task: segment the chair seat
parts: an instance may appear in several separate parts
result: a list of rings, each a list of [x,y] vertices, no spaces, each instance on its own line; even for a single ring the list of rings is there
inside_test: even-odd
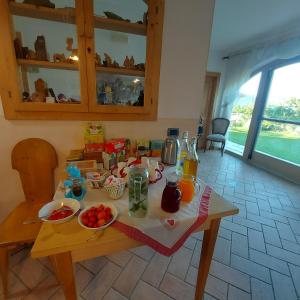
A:
[[[225,140],[225,136],[224,136],[220,134],[211,134],[207,136],[207,139],[212,141],[219,142],[224,142]]]
[[[8,215],[2,224],[0,224],[0,246],[6,246],[18,243],[34,241],[40,229],[41,223],[23,224],[24,220],[30,220],[38,218],[38,212],[45,202],[22,202]]]

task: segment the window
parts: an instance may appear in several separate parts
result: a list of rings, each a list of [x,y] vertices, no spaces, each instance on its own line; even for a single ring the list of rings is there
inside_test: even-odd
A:
[[[259,132],[255,148],[255,150],[296,164],[300,165],[300,86],[299,82],[300,74],[300,63],[296,63],[278,68],[273,71],[273,76],[266,101]]]

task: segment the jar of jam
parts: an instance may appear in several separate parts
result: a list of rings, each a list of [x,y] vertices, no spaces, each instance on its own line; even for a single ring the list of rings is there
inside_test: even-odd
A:
[[[162,210],[163,210],[170,213],[174,213],[178,211],[180,207],[181,196],[181,192],[178,187],[177,180],[177,179],[174,175],[174,177],[167,178],[166,186],[165,187],[162,195],[161,206]]]

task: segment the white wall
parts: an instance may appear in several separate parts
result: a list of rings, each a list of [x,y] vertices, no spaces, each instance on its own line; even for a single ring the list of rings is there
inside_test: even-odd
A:
[[[189,0],[189,5],[180,0],[166,0],[161,70],[159,101],[158,120],[153,122],[104,122],[107,138],[125,136],[131,138],[143,137],[148,138],[162,138],[166,135],[166,127],[178,127],[182,130],[188,130],[195,135],[197,122],[200,114],[203,101],[202,96],[209,44],[214,1],[208,0]],[[23,194],[17,172],[11,169],[10,155],[14,145],[22,139],[30,137],[39,137],[48,140],[56,149],[59,159],[60,168],[62,168],[65,157],[70,149],[83,146],[83,129],[85,122],[77,121],[8,121],[4,119],[3,113],[0,109],[0,127],[1,131],[0,138],[0,188],[1,192],[0,205],[0,220],[19,202],[23,200]]]

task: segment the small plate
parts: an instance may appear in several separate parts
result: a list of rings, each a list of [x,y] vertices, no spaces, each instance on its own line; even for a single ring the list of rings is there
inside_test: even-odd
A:
[[[83,228],[96,231],[97,230],[102,230],[106,228],[112,224],[116,219],[118,215],[118,211],[114,205],[110,203],[106,202],[99,202],[99,203],[92,205],[90,205],[82,210],[78,216],[78,222]],[[82,214],[92,207],[99,207],[101,204],[105,206],[106,207],[110,207],[113,216],[111,220],[107,223],[104,225],[99,227],[93,228],[86,226],[82,223],[81,218]]]
[[[56,224],[65,222],[72,218],[78,211],[80,208],[80,204],[77,200],[69,198],[62,198],[64,199],[60,199],[54,200],[48,203],[41,208],[38,214],[38,217],[45,222]],[[57,220],[50,220],[46,218],[43,218],[43,216],[49,215],[52,211],[60,208],[64,205],[69,206],[73,211],[73,213],[65,218]]]

